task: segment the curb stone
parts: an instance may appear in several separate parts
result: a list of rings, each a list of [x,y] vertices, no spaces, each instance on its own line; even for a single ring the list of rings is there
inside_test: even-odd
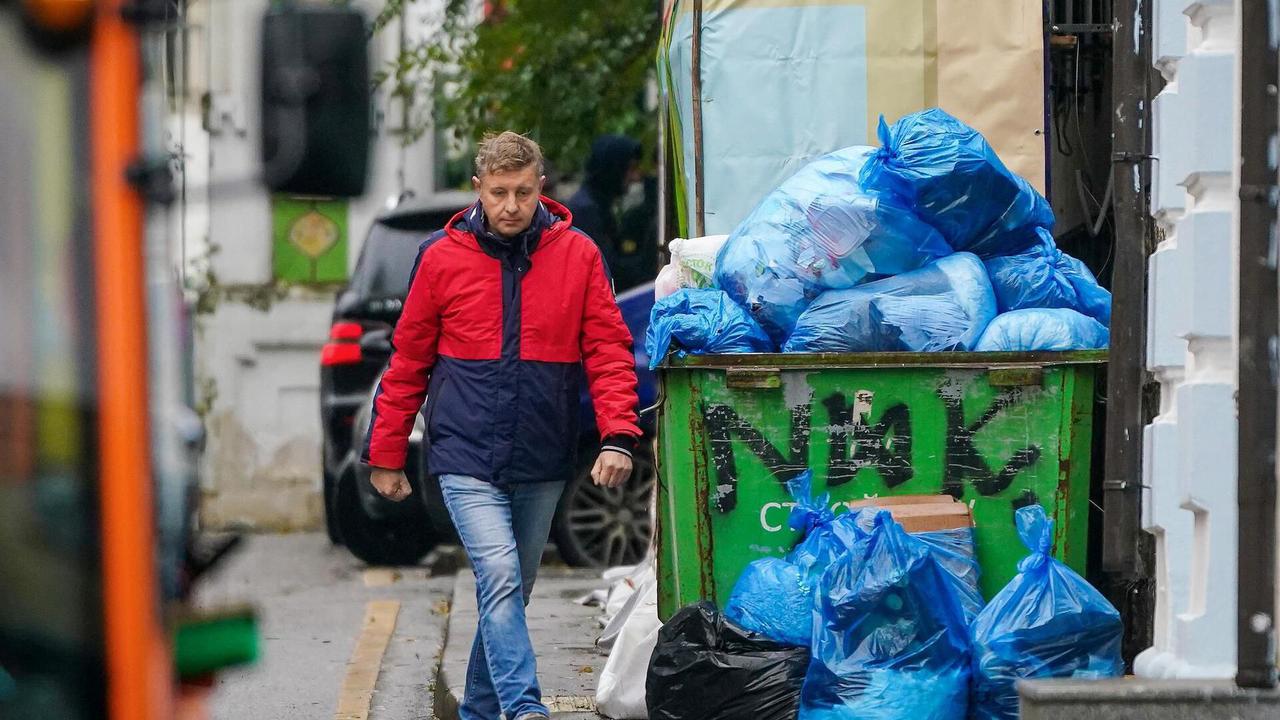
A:
[[[593,645],[600,632],[598,620],[599,609],[577,605],[573,600],[599,587],[602,582],[598,571],[542,568],[527,613],[530,635],[538,656],[539,677],[547,704],[555,720],[599,720],[594,701],[596,685],[607,658]],[[475,578],[469,570],[460,569],[455,579],[451,609],[445,632],[444,645],[435,677],[434,711],[438,720],[456,720],[464,688],[467,664],[478,619],[475,597]]]

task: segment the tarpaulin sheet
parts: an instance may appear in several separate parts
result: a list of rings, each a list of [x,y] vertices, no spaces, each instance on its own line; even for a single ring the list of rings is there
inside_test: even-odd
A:
[[[939,105],[982,132],[1009,167],[1043,192],[1045,174],[1042,6],[1022,0],[986,0],[980,3],[938,2],[934,0],[704,0],[701,63],[706,234],[730,233],[768,193],[810,161],[839,147],[874,144],[876,121],[882,112],[891,122],[908,113]],[[670,0],[666,6],[666,28],[660,50],[660,77],[673,104],[667,119],[676,144],[670,161],[675,165],[682,231],[691,232],[695,185],[692,86],[692,1]]]

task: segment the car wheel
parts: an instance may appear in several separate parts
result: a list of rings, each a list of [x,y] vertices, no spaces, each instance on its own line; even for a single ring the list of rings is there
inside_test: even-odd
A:
[[[634,458],[632,478],[620,488],[610,489],[596,486],[590,476],[591,464],[585,465],[571,482],[558,506],[552,532],[561,556],[568,564],[580,567],[613,567],[639,563],[648,551],[652,527],[649,508],[656,478],[653,459],[641,451]]]
[[[415,565],[433,548],[435,541],[424,513],[411,513],[408,518],[381,520],[369,517],[362,508],[355,483],[359,480],[353,470],[342,474],[337,484],[334,507],[339,532],[347,548],[359,559],[371,565]]]

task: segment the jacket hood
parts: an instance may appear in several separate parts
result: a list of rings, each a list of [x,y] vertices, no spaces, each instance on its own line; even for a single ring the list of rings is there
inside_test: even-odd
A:
[[[625,191],[626,177],[631,164],[640,158],[641,144],[633,139],[618,135],[604,135],[594,141],[585,168],[584,186],[589,188],[599,196],[610,198],[621,196]]]

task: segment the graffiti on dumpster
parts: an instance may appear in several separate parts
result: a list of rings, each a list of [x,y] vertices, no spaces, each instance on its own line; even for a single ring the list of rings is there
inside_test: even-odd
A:
[[[1020,449],[997,471],[993,471],[975,445],[975,435],[1006,410],[1022,401],[1023,393],[1022,388],[1005,388],[998,393],[991,405],[975,423],[965,424],[962,398],[944,389],[938,393],[946,409],[946,454],[944,462],[943,492],[958,498],[963,494],[963,482],[967,479],[971,480],[977,492],[984,496],[998,495],[1009,487],[1018,472],[1033,465],[1041,455],[1040,446],[1032,444]]]
[[[872,425],[869,420],[874,394],[867,391],[860,391],[854,394],[854,401],[851,405],[843,394],[835,393],[821,401],[831,415],[831,430],[828,437],[830,452],[828,472],[828,486],[838,486],[852,481],[864,467],[878,467],[888,488],[894,488],[910,480],[914,474],[911,464],[911,440],[912,434],[910,409],[903,403],[896,404],[885,410],[879,423]],[[850,446],[854,451],[850,458]]]
[[[838,391],[820,400],[831,420],[825,432],[829,451],[827,472],[828,486],[838,486],[853,481],[862,469],[877,468],[887,490],[897,487],[915,477],[912,462],[913,431],[911,407],[899,402],[883,410],[877,423],[870,422],[874,393],[861,389],[850,396]],[[735,442],[744,445],[763,465],[773,478],[783,484],[809,467],[809,450],[814,431],[810,402],[791,406],[787,448],[780,448],[728,404],[705,403],[703,414],[717,486],[713,495],[718,511],[727,513],[737,507],[738,474]],[[981,496],[996,496],[1008,489],[1019,472],[1035,464],[1043,452],[1035,442],[1018,449],[995,470],[974,441],[979,433],[992,422],[1023,402],[1026,392],[1021,388],[1002,388],[975,422],[966,423],[963,392],[946,382],[935,392],[945,411],[945,451],[941,492],[960,498],[967,480]]]

